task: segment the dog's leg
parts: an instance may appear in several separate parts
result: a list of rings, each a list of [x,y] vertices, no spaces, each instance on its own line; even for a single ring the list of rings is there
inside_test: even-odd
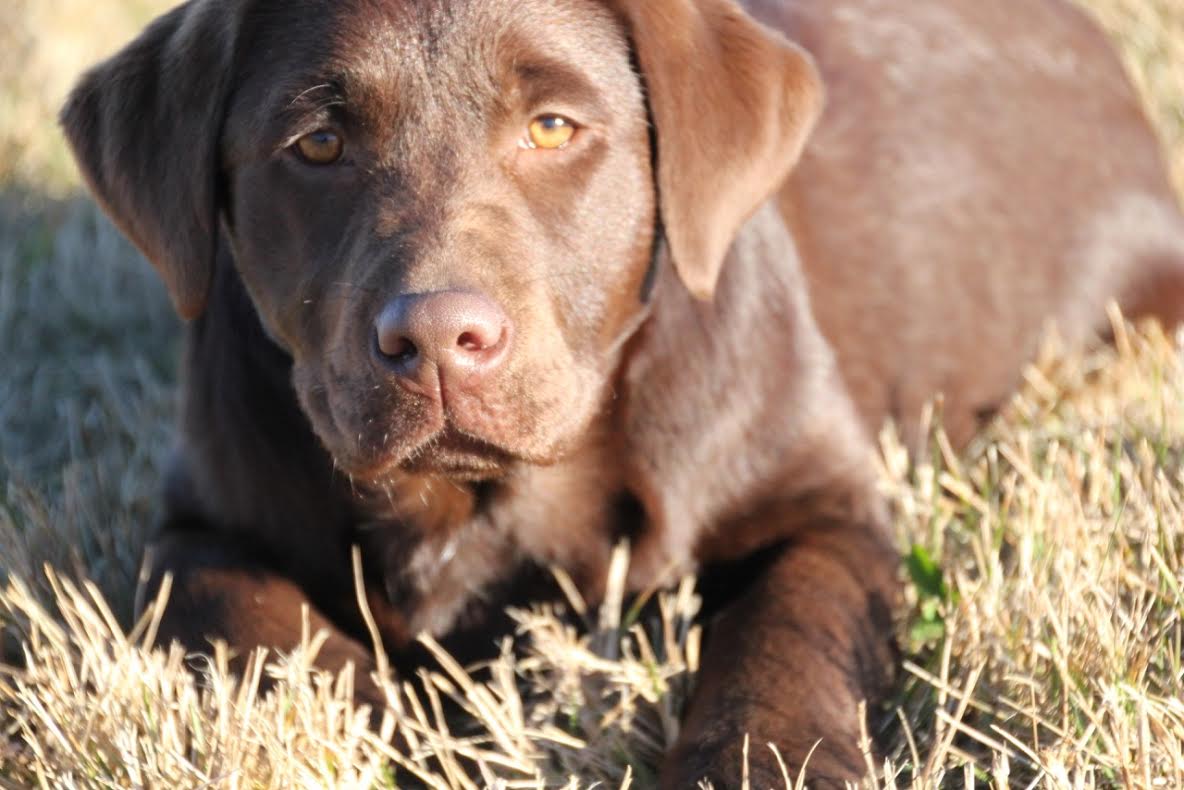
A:
[[[662,786],[671,790],[694,787],[705,777],[718,789],[740,787],[744,733],[750,736],[749,770],[753,788],[783,787],[782,772],[767,744],[774,743],[790,768],[792,780],[813,748],[806,770],[810,787],[837,786],[865,775],[867,763],[859,747],[858,704],[865,699],[871,711],[890,683],[897,656],[892,636],[891,613],[898,587],[896,572],[899,556],[882,529],[828,526],[810,529],[776,552],[750,586],[710,623],[698,686],[689,707],[682,732],[663,769]]]
[[[293,582],[255,562],[234,541],[205,529],[166,528],[145,554],[144,582],[137,596],[137,610],[156,597],[166,574],[172,575],[172,585],[157,635],[157,644],[166,645],[175,640],[191,651],[209,653],[212,635],[226,641],[233,651],[232,669],[241,672],[245,660],[256,646],[288,650],[300,646],[303,627],[302,607],[308,606],[309,635],[325,630],[329,635],[317,656],[317,667],[336,673],[352,662],[355,668],[356,701],[369,703],[379,709],[385,706],[384,696],[370,677],[375,665],[369,650],[334,626],[309,600],[306,594]]]

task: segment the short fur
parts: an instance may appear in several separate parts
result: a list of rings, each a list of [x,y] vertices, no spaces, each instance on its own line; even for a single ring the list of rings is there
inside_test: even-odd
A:
[[[600,597],[612,545],[632,541],[632,590],[685,570],[700,570],[710,615],[699,685],[661,779],[666,787],[737,785],[742,734],[774,743],[797,765],[820,738],[810,769],[818,785],[860,775],[856,702],[881,695],[895,665],[890,624],[898,567],[884,503],[876,490],[870,437],[892,417],[916,446],[922,403],[943,392],[945,423],[959,444],[1010,394],[1047,321],[1078,342],[1105,329],[1104,302],[1176,323],[1184,310],[1184,228],[1152,134],[1115,57],[1093,24],[1060,0],[750,1],[717,0],[190,0],[83,78],[63,113],[64,128],[95,196],[159,270],[189,327],[180,448],[168,482],[169,517],[147,558],[151,594],[166,571],[176,577],[161,635],[200,650],[218,636],[242,651],[256,645],[289,648],[299,639],[299,604],[331,635],[321,661],[373,669],[352,587],[351,547],[361,548],[367,597],[398,672],[421,662],[413,637],[426,629],[465,659],[485,654],[505,627],[504,606],[556,594],[546,567],[564,567],[590,602]],[[474,291],[503,311],[513,331],[504,363],[478,380],[439,368],[435,389],[411,388],[372,342],[376,317],[403,295]],[[578,128],[567,148],[541,151],[523,143],[530,118],[555,111]],[[293,142],[326,127],[346,141],[341,162],[315,168],[294,155]],[[775,784],[780,771],[757,749],[752,781]]]

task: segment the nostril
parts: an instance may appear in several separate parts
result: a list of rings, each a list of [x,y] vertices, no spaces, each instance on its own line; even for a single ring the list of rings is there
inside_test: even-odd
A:
[[[462,349],[466,351],[475,352],[483,351],[497,345],[501,338],[501,333],[488,332],[478,331],[465,331],[457,338],[457,345]]]
[[[418,350],[416,346],[410,339],[404,337],[400,337],[391,342],[384,343],[380,342],[380,348],[383,354],[392,360],[398,362],[408,361],[414,358],[418,354]]]
[[[397,326],[392,327],[385,322],[380,320],[375,330],[374,345],[376,352],[388,361],[399,362],[407,362],[416,358],[420,351],[415,342],[405,333],[399,330]]]

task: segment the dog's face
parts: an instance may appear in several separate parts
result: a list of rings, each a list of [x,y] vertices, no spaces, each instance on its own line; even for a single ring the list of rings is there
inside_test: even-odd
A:
[[[675,268],[695,295],[709,296],[730,241],[744,220],[787,174],[818,112],[820,87],[808,59],[724,0],[193,0],[157,22],[144,36],[84,79],[63,114],[64,126],[94,191],[114,218],[159,268],[183,316],[203,310],[220,228],[265,329],[294,359],[294,386],[315,430],[339,465],[359,479],[379,480],[399,469],[471,479],[496,476],[516,461],[548,463],[576,444],[608,396],[620,349],[643,313],[658,224],[664,224]]]
[[[623,29],[603,6],[589,0],[485,0],[386,3],[325,1],[314,5],[279,3],[254,9],[268,24],[244,21],[251,35],[223,131],[222,160],[228,196],[225,214],[236,265],[268,330],[293,355],[295,387],[317,433],[344,469],[365,479],[399,467],[471,477],[497,473],[510,460],[548,462],[580,436],[601,401],[621,338],[642,306],[642,283],[650,263],[655,213],[647,113]],[[308,36],[308,19],[319,19],[320,36]]]

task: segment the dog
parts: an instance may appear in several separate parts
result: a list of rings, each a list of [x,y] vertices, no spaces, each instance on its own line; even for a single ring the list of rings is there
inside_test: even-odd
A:
[[[612,547],[629,540],[633,591],[693,569],[704,581],[706,638],[698,684],[660,776],[663,787],[738,786],[743,735],[775,744],[795,767],[804,761],[820,787],[862,775],[857,703],[882,698],[897,660],[891,632],[900,560],[874,471],[872,436],[891,418],[917,449],[923,404],[942,393],[945,429],[962,446],[1013,392],[1049,321],[1072,343],[1104,333],[1106,303],[1174,325],[1184,309],[1184,225],[1153,134],[1115,54],[1089,18],[1060,0],[844,0],[449,0],[189,0],[82,78],[61,114],[65,133],[97,201],[158,270],[187,329],[179,451],[167,477],[167,519],[146,558],[150,595],[167,572],[174,581],[160,636],[199,651],[215,636],[240,651],[298,643],[301,604],[330,636],[319,660],[328,668],[375,668],[350,566],[357,546],[365,598],[397,673],[423,662],[414,637],[428,631],[465,661],[487,654],[506,627],[505,606],[557,595],[548,568],[564,568],[588,601],[600,600]],[[758,754],[750,774],[759,786],[780,782],[778,766]]]

